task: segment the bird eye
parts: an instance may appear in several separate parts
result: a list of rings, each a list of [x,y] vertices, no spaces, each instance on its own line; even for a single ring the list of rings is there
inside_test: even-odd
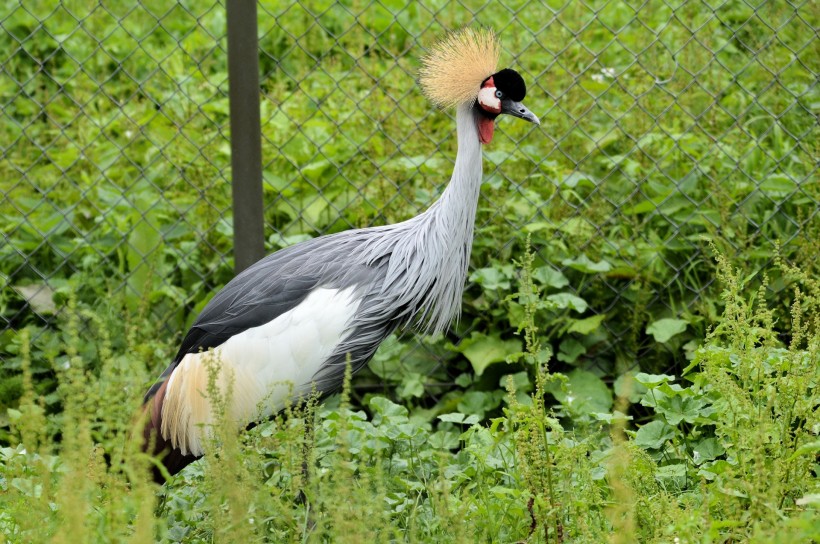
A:
[[[495,92],[495,96],[500,99],[503,97],[503,93],[499,90],[496,90]]]

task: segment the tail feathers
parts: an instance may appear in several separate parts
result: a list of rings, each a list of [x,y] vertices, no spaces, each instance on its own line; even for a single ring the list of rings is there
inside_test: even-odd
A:
[[[163,425],[162,419],[163,405],[165,398],[165,394],[168,383],[167,376],[154,395],[146,401],[143,408],[149,412],[143,431],[143,450],[157,457],[170,475],[176,474],[189,464],[199,458],[199,456],[183,453],[180,449],[173,446],[169,439],[164,438],[161,430]],[[163,484],[166,480],[165,475],[156,465],[153,469],[153,478],[156,483]]]

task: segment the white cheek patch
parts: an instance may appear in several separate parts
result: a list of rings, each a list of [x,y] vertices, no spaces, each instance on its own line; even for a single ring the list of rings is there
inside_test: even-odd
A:
[[[496,89],[495,87],[483,87],[478,94],[478,103],[487,111],[493,113],[501,113],[501,100],[495,95]]]

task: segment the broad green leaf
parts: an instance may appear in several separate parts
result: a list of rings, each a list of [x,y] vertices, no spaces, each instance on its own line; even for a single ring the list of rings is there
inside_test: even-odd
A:
[[[314,183],[319,181],[323,175],[331,166],[329,161],[322,159],[310,163],[301,168],[301,174]]]
[[[395,403],[383,397],[373,397],[370,401],[370,405],[374,412],[373,424],[378,425],[386,420],[392,423],[406,422],[408,418],[408,411],[406,407]]]
[[[424,381],[425,377],[420,374],[414,372],[410,372],[405,375],[402,381],[401,386],[398,390],[398,394],[403,398],[420,397],[424,394]]]
[[[544,266],[535,269],[532,274],[533,279],[537,282],[558,289],[562,288],[568,285],[569,281],[562,272],[550,266]]]
[[[505,394],[504,391],[496,390],[494,391],[470,391],[464,394],[457,405],[457,409],[463,413],[470,414],[470,417],[477,417],[476,421],[483,419],[487,411],[494,409],[499,406],[501,400]]]
[[[676,395],[678,396],[669,396],[658,400],[655,410],[665,416],[669,424],[676,425],[684,420],[690,423],[696,422],[701,415],[702,410],[706,407],[706,401],[699,397]]]
[[[658,375],[654,374],[650,374],[639,372],[634,377],[637,382],[647,387],[651,387],[662,383],[671,382],[675,381],[675,377],[673,376],[662,374]]]
[[[588,371],[580,369],[576,369],[567,374],[566,391],[557,385],[546,387],[558,401],[570,406],[574,410],[580,413],[609,412],[612,406],[612,393],[608,386],[596,375]]]
[[[511,284],[507,275],[500,269],[496,267],[486,267],[474,271],[470,276],[470,280],[476,282],[484,288],[490,290],[496,290],[500,289],[507,290],[511,289]]]
[[[458,433],[449,431],[436,431],[430,435],[427,442],[432,448],[440,450],[449,450],[458,448],[459,444]]]
[[[484,158],[491,162],[495,164],[501,164],[511,159],[515,159],[520,158],[516,155],[508,151],[501,150],[495,149],[497,150],[486,151],[484,154]]]
[[[572,259],[566,259],[562,261],[562,264],[585,273],[591,273],[608,272],[612,267],[608,261],[604,260],[596,262],[591,261],[586,255],[580,255],[582,256]]]
[[[595,412],[590,415],[594,418],[599,421],[603,421],[609,424],[613,423],[615,421],[623,421],[632,420],[633,416],[629,416],[617,410],[612,413],[605,413]]]
[[[680,385],[675,383],[663,382],[654,389],[663,393],[667,396],[678,396],[689,397],[695,394],[691,388],[685,388]]]
[[[540,221],[537,221],[526,224],[523,228],[523,231],[529,233],[543,231],[551,231],[555,230],[555,225],[551,222]]]
[[[473,373],[464,372],[457,377],[454,381],[456,385],[460,387],[465,388],[469,387],[473,382]]]
[[[662,466],[657,469],[656,478],[666,489],[679,490],[684,488],[686,484],[686,465],[682,463],[672,465]]]
[[[675,437],[674,428],[662,421],[656,420],[640,427],[635,436],[635,444],[646,449],[659,449],[669,440]]]
[[[330,204],[326,197],[329,195],[325,195],[326,198],[315,199],[302,209],[301,213],[302,217],[306,219],[308,223],[313,225],[324,224],[322,216],[329,208]]]
[[[706,438],[699,441],[693,448],[693,460],[696,465],[698,465],[706,461],[710,461],[725,453],[725,449],[719,443],[716,438]]]
[[[814,441],[802,445],[790,456],[789,461],[791,461],[800,456],[808,453],[811,454],[817,454],[820,450],[820,441]]]
[[[664,318],[651,323],[646,330],[647,334],[651,334],[657,342],[665,343],[675,336],[685,331],[688,324],[686,320],[670,318]]]
[[[471,425],[476,423],[480,421],[480,419],[477,415],[473,414],[468,415],[463,413],[457,412],[451,412],[453,413],[443,414],[438,416],[438,419],[445,422],[450,422],[454,423]]]
[[[767,194],[775,196],[784,196],[796,190],[797,186],[797,180],[793,179],[789,176],[784,174],[774,174],[767,177],[760,185],[760,189]]]
[[[567,332],[575,332],[584,335],[590,334],[591,333],[598,329],[601,323],[606,316],[605,314],[600,314],[583,319],[577,320],[572,320]]]
[[[718,460],[714,461],[708,461],[704,463],[698,471],[698,474],[708,480],[714,480],[717,476],[726,472],[732,469],[732,465],[724,460]]]
[[[560,309],[564,309],[569,308],[574,310],[579,313],[583,313],[588,307],[587,301],[571,293],[557,293],[546,297],[547,300],[553,302]]]
[[[442,414],[438,416],[438,419],[445,422],[458,423],[463,423],[467,415],[457,412]]]
[[[586,347],[575,339],[571,337],[567,337],[561,342],[557,359],[563,362],[572,363],[576,361],[578,357],[586,352]]]
[[[476,334],[470,338],[463,341],[457,348],[470,362],[476,374],[480,376],[488,366],[492,364],[506,361],[508,355],[521,351],[521,341],[516,339],[508,340],[501,339],[499,335],[489,335]]]
[[[594,187],[596,184],[594,176],[581,172],[575,171],[566,176],[563,181],[562,185],[569,188],[574,188],[580,184]]]
[[[657,208],[657,203],[652,200],[645,200],[622,211],[626,215],[633,215],[645,213],[653,211]]]
[[[574,217],[567,220],[561,224],[558,230],[573,236],[583,238],[590,238],[594,236],[595,230],[594,226],[589,223],[586,219],[578,217]]]

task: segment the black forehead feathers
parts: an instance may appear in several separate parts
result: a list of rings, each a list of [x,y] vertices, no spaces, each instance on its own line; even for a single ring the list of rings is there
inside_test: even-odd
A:
[[[520,74],[511,68],[506,68],[492,75],[496,88],[502,92],[509,98],[517,102],[522,101],[526,95],[526,86],[524,80]]]

